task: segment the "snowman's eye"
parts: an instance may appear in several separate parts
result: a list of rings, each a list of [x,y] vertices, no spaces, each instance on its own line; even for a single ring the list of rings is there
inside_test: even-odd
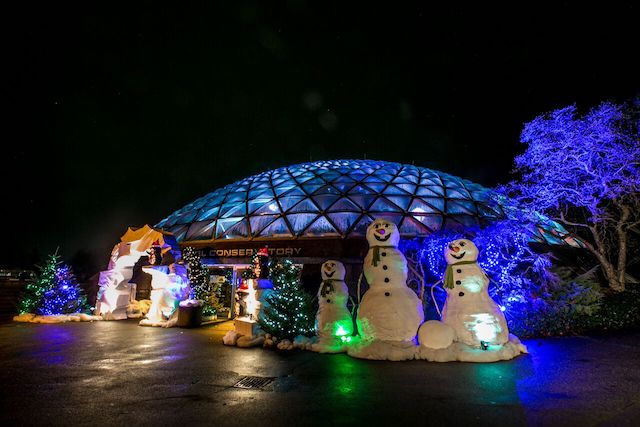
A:
[[[389,226],[389,224],[385,224],[385,228],[388,228]]]
[[[463,247],[465,246],[465,243],[464,242],[460,242],[460,246]]]

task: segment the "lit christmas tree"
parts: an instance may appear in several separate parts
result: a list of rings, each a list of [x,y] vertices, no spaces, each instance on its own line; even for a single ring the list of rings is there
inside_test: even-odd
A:
[[[50,256],[38,275],[36,281],[27,285],[20,303],[20,313],[34,313],[40,315],[51,315],[76,313],[86,311],[87,307],[85,296],[75,279],[70,267],[61,263],[57,253]]]
[[[300,279],[300,269],[289,260],[272,260],[270,264],[270,277],[274,284],[274,292],[266,298],[266,302],[258,321],[264,331],[281,339],[287,338],[291,339],[298,335],[310,335],[314,333],[314,313],[312,305],[312,298],[302,289]]]
[[[203,312],[204,316],[210,316],[216,313],[221,308],[221,304],[219,300],[218,291],[220,286],[216,283],[212,284],[209,280],[209,275],[206,267],[202,265],[201,256],[191,247],[186,247],[182,253],[184,261],[188,268],[188,277],[191,284],[191,294],[189,298],[204,301]]]

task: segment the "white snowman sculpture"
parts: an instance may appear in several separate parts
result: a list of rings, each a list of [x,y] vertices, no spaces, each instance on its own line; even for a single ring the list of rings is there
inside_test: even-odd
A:
[[[344,280],[346,272],[344,266],[340,261],[328,260],[321,267],[322,282],[318,292],[318,298],[319,306],[316,317],[316,331],[319,341],[313,345],[312,350],[320,352],[339,352],[344,351],[344,343],[353,333],[353,320],[351,314],[347,308],[347,303],[349,295],[347,286]]]
[[[487,349],[489,345],[503,345],[509,341],[509,333],[506,320],[499,306],[490,297],[488,291],[489,278],[477,262],[478,250],[474,243],[467,239],[459,239],[449,243],[445,248],[444,255],[448,266],[443,281],[447,296],[442,315],[442,323],[435,321],[426,322],[421,329],[419,334],[421,343],[431,348],[446,347],[446,340],[444,336],[450,336],[455,341],[477,348]],[[452,334],[448,332],[449,328],[444,325],[448,325],[452,330]],[[439,346],[438,341],[442,342]]]
[[[406,284],[408,270],[406,259],[398,248],[400,238],[399,231],[394,223],[381,219],[377,219],[368,226],[366,234],[369,249],[364,261],[363,269],[369,288],[362,298],[357,317],[358,324],[364,341],[400,342],[409,343],[414,341],[419,327],[424,319],[422,304],[414,292]]]

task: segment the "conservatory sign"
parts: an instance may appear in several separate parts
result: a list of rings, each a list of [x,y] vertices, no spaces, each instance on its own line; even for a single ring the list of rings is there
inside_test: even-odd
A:
[[[252,257],[260,248],[243,248],[221,249],[207,248],[200,251],[201,256],[208,257]],[[269,256],[300,256],[302,252],[302,247],[281,247],[279,248],[268,248]]]

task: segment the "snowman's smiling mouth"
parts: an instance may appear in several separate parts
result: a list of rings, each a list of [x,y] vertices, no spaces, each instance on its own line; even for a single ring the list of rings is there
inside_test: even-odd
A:
[[[381,242],[385,242],[390,238],[391,234],[389,234],[383,237],[381,237],[377,234],[374,234],[374,236],[376,240]]]
[[[336,270],[330,272],[330,273],[326,271],[325,270],[325,275],[330,278],[333,277],[334,273],[335,275],[335,271]]]
[[[457,255],[453,253],[451,253],[451,256],[454,258],[459,260],[463,258],[466,253],[467,252],[462,252],[461,254]]]

